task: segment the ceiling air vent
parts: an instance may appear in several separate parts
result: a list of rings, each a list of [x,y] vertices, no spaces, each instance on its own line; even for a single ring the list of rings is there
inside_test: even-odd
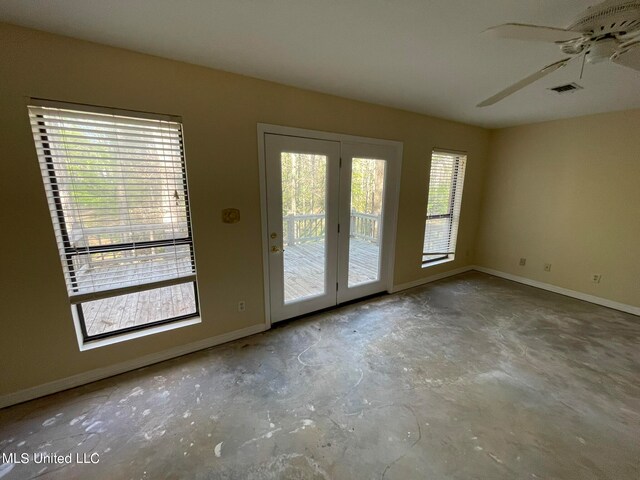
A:
[[[555,87],[549,89],[559,94],[563,94],[576,91],[584,88],[575,83],[570,83],[568,84],[562,85]]]

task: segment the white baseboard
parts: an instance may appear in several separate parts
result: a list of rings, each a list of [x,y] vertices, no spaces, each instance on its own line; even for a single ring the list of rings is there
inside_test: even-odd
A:
[[[474,266],[465,266],[452,270],[420,279],[414,281],[401,284],[395,285],[389,293],[394,293],[411,288],[446,278],[452,276],[467,272],[474,269]]]
[[[249,327],[145,356],[114,365],[93,370],[12,393],[0,396],[0,408],[20,403],[113,376],[187,354],[191,353],[262,332],[268,329],[266,325],[260,324]],[[640,316],[640,307],[633,306],[534,280],[484,267],[472,265],[459,268],[406,283],[394,286],[390,293],[394,293],[456,275],[473,270],[578,299],[628,313]]]
[[[411,288],[439,280],[473,270],[485,273],[516,282],[556,293],[610,308],[635,315],[640,316],[640,307],[625,304],[607,299],[542,282],[496,270],[476,265],[473,265],[459,268],[414,281],[394,286],[390,293],[394,293]]]
[[[584,293],[572,290],[546,283],[515,275],[479,266],[473,266],[471,269],[513,281],[549,291],[592,303],[635,315],[640,316],[640,307],[629,305]]]
[[[100,368],[43,384],[38,386],[0,396],[0,408],[20,403],[82,385],[106,378],[190,353],[208,348],[264,331],[268,328],[263,324],[249,327],[166,350],[106,367]]]

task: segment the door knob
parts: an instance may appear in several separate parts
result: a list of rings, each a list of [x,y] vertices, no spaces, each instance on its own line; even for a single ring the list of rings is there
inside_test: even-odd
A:
[[[271,252],[273,253],[277,253],[281,251],[280,248],[274,245],[274,246],[271,247]]]

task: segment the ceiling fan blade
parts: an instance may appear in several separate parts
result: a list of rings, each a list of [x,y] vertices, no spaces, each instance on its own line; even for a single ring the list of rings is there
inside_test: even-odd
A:
[[[500,92],[478,104],[477,107],[483,107],[492,105],[512,94],[531,84],[562,67],[566,66],[572,59],[571,57],[559,61],[549,65],[531,75],[530,75]]]
[[[502,38],[532,41],[538,41],[555,43],[573,40],[581,37],[583,33],[558,28],[516,23],[509,23],[487,29],[485,33],[490,34],[498,38]]]
[[[640,72],[640,40],[615,53],[611,58],[613,62],[618,64],[635,70]]]
[[[622,42],[623,44],[627,44],[631,42],[635,42],[639,37],[640,39],[640,28],[637,29],[629,32],[627,32],[622,34],[616,35],[616,38]]]

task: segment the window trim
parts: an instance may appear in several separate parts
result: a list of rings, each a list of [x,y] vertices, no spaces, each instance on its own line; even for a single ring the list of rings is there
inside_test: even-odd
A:
[[[200,305],[195,270],[193,274],[185,277],[113,289],[109,291],[75,295],[68,295],[76,328],[81,336],[81,347],[107,339],[118,341],[128,340],[132,333],[153,329],[175,323],[189,321],[184,326],[200,322]],[[74,247],[70,244],[65,213],[61,199],[46,126],[41,115],[36,115],[40,141],[43,147],[43,157],[46,168],[47,176],[43,176],[45,191],[49,188],[56,210],[55,217],[61,232],[64,256],[72,283],[72,289],[77,289],[75,268],[73,264],[73,256],[129,250],[134,247],[149,248],[159,246],[189,245],[192,262],[195,267],[195,258],[187,177],[182,118],[177,116],[93,106],[82,104],[53,101],[35,98],[30,98],[27,103],[28,107],[46,107],[90,113],[95,113],[151,120],[168,121],[180,124],[181,175],[183,183],[188,236],[169,240],[158,240],[139,242],[131,242],[101,246]],[[93,335],[88,334],[81,304],[88,301],[112,298],[133,293],[189,283],[193,283],[195,312]]]
[[[82,337],[76,310],[71,310],[80,352],[112,345],[153,335],[189,326],[196,325],[201,323],[201,316],[186,319],[173,321],[165,324],[157,325],[147,328],[130,332],[122,333],[108,337],[85,342]]]
[[[78,317],[78,323],[81,329],[83,342],[87,343],[128,333],[134,332],[183,320],[191,319],[196,317],[200,317],[200,308],[198,298],[197,282],[181,282],[177,284],[182,284],[193,283],[194,293],[195,312],[180,316],[173,317],[135,326],[127,327],[113,331],[92,335],[87,335],[86,326],[82,309],[82,303],[73,304],[72,306],[75,310]],[[114,298],[120,295],[114,295],[106,298]],[[152,290],[155,288],[145,289],[146,290]]]

